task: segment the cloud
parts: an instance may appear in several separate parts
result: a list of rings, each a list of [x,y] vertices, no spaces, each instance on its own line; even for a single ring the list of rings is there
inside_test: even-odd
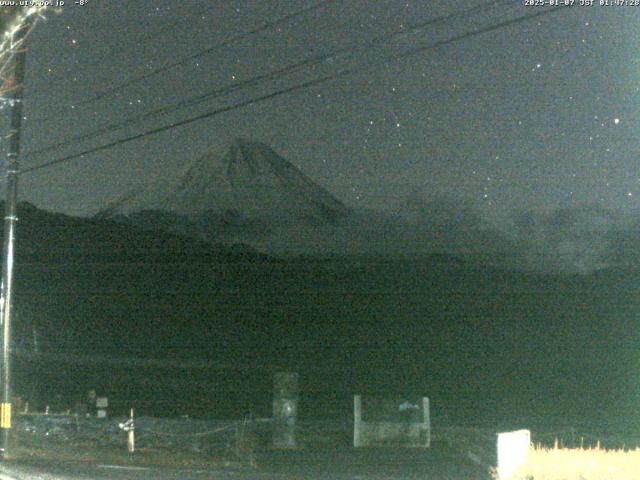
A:
[[[532,210],[513,212],[510,219],[512,227],[512,239],[518,250],[517,256],[521,268],[550,272],[589,273],[593,271],[620,265],[621,255],[616,259],[614,254],[620,233],[628,230],[630,226],[629,217],[621,213],[606,209],[598,205],[583,205],[571,207],[563,207],[548,211],[536,211]]]
[[[142,227],[166,229],[198,238],[228,243],[246,243],[263,252],[281,256],[296,254],[351,256],[388,256],[415,257],[446,253],[471,262],[512,269],[552,273],[588,273],[610,267],[634,267],[640,264],[640,221],[629,215],[594,205],[563,207],[552,210],[518,210],[501,219],[490,219],[471,202],[440,195],[413,193],[395,209],[384,212],[371,209],[357,209],[333,222],[273,222],[266,218],[250,221],[236,221],[232,215],[210,214],[195,218],[189,218],[175,214],[152,215],[153,212],[144,212],[129,219]]]
[[[258,247],[275,254],[298,253],[310,253],[369,256],[376,255],[413,257],[442,253],[450,254],[487,263],[503,264],[514,249],[509,238],[484,220],[479,212],[468,203],[457,201],[443,196],[431,197],[412,195],[398,208],[391,212],[382,212],[370,209],[355,210],[335,224],[320,226],[296,226],[285,233],[277,231]]]
[[[446,253],[475,262],[512,269],[552,273],[586,274],[606,268],[640,266],[640,220],[635,222],[631,216],[596,205],[584,205],[558,208],[553,210],[517,210],[501,221],[490,220],[471,203],[443,196],[433,196],[413,194],[394,211],[384,213],[372,210],[357,210],[336,225],[291,232],[286,235],[274,235],[261,247],[276,254],[291,253],[327,253],[341,255],[425,256],[435,253]]]

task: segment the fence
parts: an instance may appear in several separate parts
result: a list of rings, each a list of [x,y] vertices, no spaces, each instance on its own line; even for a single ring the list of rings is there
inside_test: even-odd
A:
[[[426,396],[411,403],[408,399],[369,398],[363,407],[363,402],[360,395],[355,395],[354,400],[354,426],[353,443],[354,447],[376,446],[430,447],[431,432],[429,400]]]
[[[135,437],[137,449],[165,449],[206,454],[222,454],[226,457],[231,456],[246,458],[251,451],[269,449],[273,447],[273,435],[274,423],[271,418],[257,418],[249,417],[237,421],[199,420],[184,418],[169,419],[146,417],[135,417]],[[127,420],[123,416],[104,419],[72,415],[55,415],[31,414],[16,416],[14,429],[23,433],[78,444],[121,447],[125,452],[127,447],[127,435],[119,426]],[[352,443],[353,425],[351,421],[305,421],[296,423],[296,437],[300,448],[346,447]]]

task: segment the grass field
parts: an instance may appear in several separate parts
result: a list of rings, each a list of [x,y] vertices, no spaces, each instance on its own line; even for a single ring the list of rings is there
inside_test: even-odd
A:
[[[598,445],[591,448],[560,448],[556,446],[550,448],[535,446],[530,449],[525,463],[515,470],[511,478],[515,480],[631,480],[640,480],[640,447],[632,450],[604,450]]]

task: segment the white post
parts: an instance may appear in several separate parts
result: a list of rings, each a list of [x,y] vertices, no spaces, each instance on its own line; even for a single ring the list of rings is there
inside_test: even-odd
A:
[[[361,395],[354,395],[354,434],[353,441],[354,447],[361,447]]]
[[[130,413],[130,424],[128,432],[128,450],[129,454],[133,454],[135,449],[135,440],[134,417],[134,412],[133,408],[131,408]]]
[[[520,466],[525,463],[530,446],[530,430],[518,430],[518,431],[499,433],[497,440],[497,471],[499,480],[505,480],[510,479],[514,471]]]
[[[424,427],[426,430],[426,447],[430,447],[431,432],[430,415],[430,403],[428,397],[423,397],[423,419]]]

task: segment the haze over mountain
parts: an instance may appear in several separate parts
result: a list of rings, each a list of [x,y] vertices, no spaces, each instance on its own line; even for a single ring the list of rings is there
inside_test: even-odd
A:
[[[561,205],[550,211],[521,210],[497,220],[476,209],[471,202],[429,192],[416,192],[385,211],[374,210],[365,206],[349,208],[265,144],[239,139],[222,155],[210,153],[197,159],[175,180],[122,198],[101,212],[98,217],[108,217],[153,231],[162,230],[202,240],[231,244],[244,243],[266,253],[278,255],[298,254],[352,256],[414,257],[445,253],[477,263],[505,268],[551,272],[586,273],[611,266],[632,266],[640,251],[631,232],[638,230],[634,217],[594,205]]]

